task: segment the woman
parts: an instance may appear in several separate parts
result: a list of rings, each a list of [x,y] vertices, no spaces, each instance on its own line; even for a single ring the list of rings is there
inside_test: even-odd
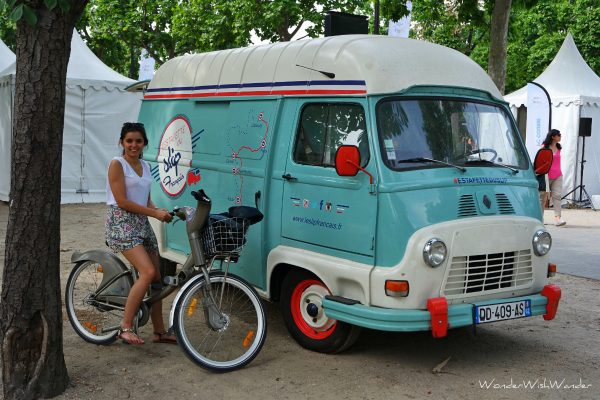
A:
[[[556,226],[562,226],[567,223],[561,218],[561,202],[563,181],[561,167],[561,149],[562,147],[560,143],[561,137],[560,131],[556,129],[552,129],[547,135],[542,144],[543,148],[551,149],[553,153],[553,158],[551,167],[548,173],[549,187],[551,193],[554,211],[555,223]],[[545,205],[547,198],[547,192],[545,191],[540,193],[542,205]]]
[[[143,149],[149,143],[142,123],[125,123],[122,128],[119,142],[123,149],[123,156],[114,158],[109,165],[107,183],[107,195],[106,242],[115,253],[121,252],[137,271],[139,277],[132,286],[126,303],[118,337],[126,343],[140,345],[145,343],[133,330],[133,319],[150,284],[154,282],[160,282],[158,244],[149,222],[148,216],[163,222],[170,222],[172,217],[167,210],[157,208],[152,202],[150,196],[150,188],[153,180],[148,163],[141,159]],[[165,343],[176,343],[175,337],[166,333],[162,313],[162,301],[152,304],[151,318],[154,329],[154,342]]]

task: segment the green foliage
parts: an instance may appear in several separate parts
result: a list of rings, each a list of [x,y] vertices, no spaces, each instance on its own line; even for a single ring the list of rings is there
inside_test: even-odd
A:
[[[207,0],[188,0],[181,4],[186,7],[180,7],[175,10],[172,21],[172,32],[177,44],[175,50],[176,55],[188,52],[207,51],[247,46],[250,42],[250,32],[252,28],[251,10],[249,2],[232,1],[228,2],[218,2]]]
[[[162,0],[148,0],[141,2],[134,0],[91,0],[85,13],[77,25],[78,30],[92,51],[110,67],[125,75],[136,78],[139,66],[138,61],[142,48],[146,48],[151,56],[155,58],[159,64],[176,55],[175,45],[176,41],[172,33],[172,19],[177,7],[177,2]]]
[[[55,8],[57,4],[57,0],[44,0],[44,3],[49,10],[51,10]]]
[[[22,4],[17,5],[12,11],[10,15],[10,19],[16,22],[19,20],[20,20],[23,15],[23,11],[24,5]]]
[[[487,43],[489,43],[489,28],[490,14],[480,2],[475,0],[468,0],[448,2],[433,0],[413,1],[413,11],[412,20],[418,25],[413,31],[414,37],[446,46],[457,50],[467,55],[474,53],[479,56],[484,53],[486,54],[485,66],[487,67]],[[484,49],[477,49],[478,46],[484,46]]]
[[[23,4],[23,13],[22,15],[24,19],[29,25],[34,26],[37,22],[37,17],[35,13],[30,6],[26,5]]]
[[[91,49],[108,65],[120,73],[136,78],[141,49],[146,48],[159,65],[169,59],[182,54],[246,46],[250,43],[252,31],[263,41],[285,41],[299,38],[299,28],[304,27],[309,37],[319,37],[323,31],[324,12],[331,10],[367,15],[373,31],[374,0],[91,0],[84,15],[78,23],[78,30]],[[508,40],[506,93],[516,90],[542,73],[554,57],[567,33],[571,32],[582,55],[596,73],[600,74],[600,9],[597,0],[513,0]],[[467,54],[481,66],[487,68],[489,49],[489,29],[493,0],[413,0],[411,36],[447,46]],[[22,0],[0,0],[0,13],[11,17],[0,19],[0,38],[13,50],[15,42],[15,20],[23,20],[35,24],[35,12]],[[397,20],[407,14],[406,0],[380,0],[380,32],[386,33],[389,20]],[[67,9],[71,3],[67,0],[43,0],[44,7]]]
[[[91,0],[86,13],[78,25],[78,29],[91,49],[109,66],[119,72],[133,78],[137,76],[138,58],[142,48],[146,48],[158,65],[175,56],[192,52],[201,52],[246,46],[250,43],[253,30],[259,39],[273,42],[297,39],[299,30],[306,24],[307,36],[316,37],[323,33],[324,12],[328,10],[339,10],[350,13],[363,12],[372,15],[372,0],[203,0],[144,0]],[[405,1],[391,0],[382,0],[382,17],[401,16],[406,13]]]
[[[553,59],[560,48],[568,32],[572,34],[575,42],[583,58],[598,76],[600,73],[600,44],[597,39],[600,35],[600,8],[596,0],[540,0],[531,7],[519,7],[514,9],[510,22],[506,93],[514,91],[540,75]]]
[[[600,7],[596,0],[513,0],[508,39],[507,70],[505,92],[509,93],[523,86],[543,72],[557,53],[568,32],[572,33],[575,41],[583,57],[593,70],[600,76],[600,43],[597,39],[600,35]],[[411,31],[414,37],[451,47],[468,55],[486,70],[489,51],[489,24],[493,1],[461,0],[442,1],[434,0],[413,1],[413,11],[412,20],[418,25]]]
[[[10,12],[9,17],[11,21],[16,22],[20,21],[22,19],[30,25],[33,26],[37,24],[38,18],[34,10],[31,5],[24,1],[12,0],[0,0],[0,14],[4,13],[6,7]],[[66,12],[70,9],[71,5],[68,0],[44,0],[44,4],[49,10],[53,10],[56,6],[58,4],[62,11]]]
[[[58,5],[61,10],[66,13],[67,12],[70,10],[71,6],[70,2],[67,0],[58,0]]]

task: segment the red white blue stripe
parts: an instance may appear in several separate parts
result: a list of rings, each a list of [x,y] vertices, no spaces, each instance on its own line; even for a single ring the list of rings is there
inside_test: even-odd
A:
[[[302,95],[358,95],[367,93],[365,80],[321,80],[319,81],[292,81],[276,82],[254,83],[230,84],[196,86],[164,88],[151,88],[147,90],[144,96],[145,99],[166,99],[210,97],[221,96],[250,96],[273,95],[295,96]]]

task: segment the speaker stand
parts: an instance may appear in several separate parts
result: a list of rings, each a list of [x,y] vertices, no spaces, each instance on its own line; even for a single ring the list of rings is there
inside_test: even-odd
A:
[[[571,194],[575,192],[579,189],[579,199],[568,200],[579,205],[587,206],[589,204],[594,211],[598,211],[597,210],[594,206],[593,201],[592,203],[591,198],[585,188],[585,185],[580,184],[564,196],[561,199],[561,200],[566,198],[567,197]],[[585,194],[585,197],[582,195]]]
[[[579,200],[574,200],[576,199],[570,200],[574,203],[576,203],[579,205],[583,204],[585,207],[589,204],[594,211],[597,211],[590,197],[583,184],[583,180],[584,164],[587,161],[584,159],[585,151],[585,140],[586,136],[582,136],[582,153],[581,157],[580,180],[580,184],[578,185],[572,190],[561,198],[561,200],[564,199],[574,192],[579,188]],[[583,194],[585,194],[585,201],[583,195]]]

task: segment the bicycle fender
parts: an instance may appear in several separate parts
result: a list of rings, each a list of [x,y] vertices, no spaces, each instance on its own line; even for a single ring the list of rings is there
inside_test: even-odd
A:
[[[79,263],[87,261],[92,261],[97,263],[103,267],[103,276],[101,284],[108,282],[111,278],[128,270],[127,266],[123,262],[120,258],[113,253],[100,250],[91,250],[82,253],[78,252],[73,252],[71,259],[72,263]],[[122,278],[119,285],[123,293],[128,293],[133,283],[130,276]]]
[[[204,274],[200,274],[195,276],[185,283],[179,290],[177,294],[172,303],[172,306],[169,315],[169,330],[171,330],[174,324],[174,315],[176,307],[180,298],[187,288],[188,287],[198,281],[204,279]]]
[[[120,258],[113,253],[101,250],[88,250],[90,251],[80,252],[77,251],[72,254],[71,261],[72,263],[76,263],[84,261],[93,261],[98,263],[104,266],[113,266],[120,269],[122,271],[127,270],[126,266]]]

